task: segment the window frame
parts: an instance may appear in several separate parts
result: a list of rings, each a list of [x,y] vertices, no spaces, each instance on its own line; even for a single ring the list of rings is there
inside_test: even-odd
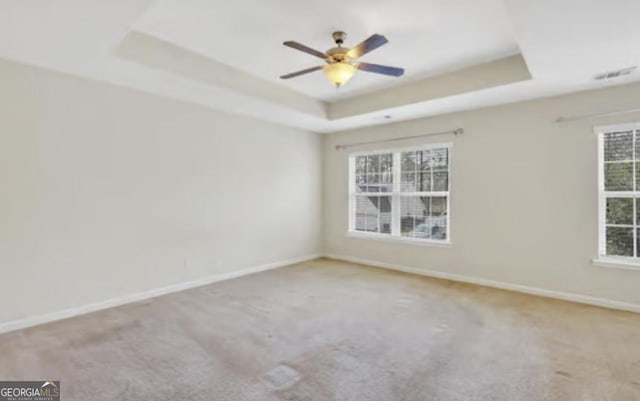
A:
[[[639,226],[635,215],[640,212],[636,210],[636,199],[640,199],[640,189],[628,191],[605,191],[605,169],[604,140],[606,134],[620,132],[633,131],[633,139],[632,146],[635,152],[636,131],[640,131],[640,122],[633,122],[613,125],[595,126],[594,131],[597,137],[597,164],[598,172],[597,176],[598,206],[598,257],[592,261],[598,266],[636,270],[640,269],[640,256],[630,256],[608,255],[606,251],[606,232],[607,224],[606,217],[607,198],[629,198],[633,199],[633,224],[632,224],[634,236],[634,255],[640,254],[637,242]],[[633,178],[633,182],[636,183],[636,170],[635,163],[632,169]],[[640,162],[640,158],[634,157],[631,161]]]
[[[400,243],[444,247],[450,247],[452,243],[451,214],[452,162],[453,142],[443,142],[441,143],[429,143],[409,146],[350,152],[348,156],[348,224],[347,236],[354,238],[378,240]],[[361,231],[355,230],[356,198],[359,193],[355,191],[355,163],[358,156],[380,155],[379,154],[391,153],[393,160],[393,190],[384,196],[389,196],[391,200],[391,233],[387,234]],[[442,240],[427,238],[406,237],[398,234],[400,229],[400,200],[402,196],[408,197],[413,196],[445,196],[447,200],[446,233],[446,239]],[[448,183],[448,191],[418,192],[401,192],[401,152],[437,149],[446,148],[448,153],[447,173]]]

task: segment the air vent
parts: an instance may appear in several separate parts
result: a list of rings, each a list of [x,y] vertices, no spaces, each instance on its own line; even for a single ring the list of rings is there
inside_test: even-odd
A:
[[[596,80],[604,80],[613,79],[629,75],[636,70],[637,66],[632,66],[634,67],[629,67],[622,69],[608,72],[596,75],[594,78]]]

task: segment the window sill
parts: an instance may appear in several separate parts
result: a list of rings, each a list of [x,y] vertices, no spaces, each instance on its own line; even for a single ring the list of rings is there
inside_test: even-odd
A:
[[[593,265],[601,267],[611,268],[640,271],[640,259],[636,260],[630,259],[617,258],[605,257],[600,257],[592,260]]]
[[[451,248],[453,244],[449,241],[435,240],[421,239],[417,239],[406,237],[394,237],[387,235],[374,234],[357,232],[348,232],[345,236],[352,238],[387,242],[403,244],[408,244],[412,245],[436,247]]]

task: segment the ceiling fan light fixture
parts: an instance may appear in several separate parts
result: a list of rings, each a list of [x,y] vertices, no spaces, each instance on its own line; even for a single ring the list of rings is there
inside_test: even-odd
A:
[[[284,41],[283,45],[306,53],[323,60],[326,64],[316,66],[280,76],[280,79],[289,79],[317,71],[322,69],[330,82],[338,88],[348,82],[353,76],[357,70],[394,77],[401,77],[404,73],[404,69],[402,68],[364,62],[358,60],[361,56],[365,55],[374,50],[389,42],[384,36],[378,34],[374,34],[359,44],[352,48],[346,48],[342,46],[346,37],[345,32],[339,31],[333,33],[333,38],[337,46],[330,49],[325,52],[321,52],[300,43],[293,41]]]
[[[330,81],[338,87],[342,86],[350,80],[353,76],[355,74],[356,68],[351,64],[343,62],[337,62],[335,63],[327,64],[322,68],[325,74]]]

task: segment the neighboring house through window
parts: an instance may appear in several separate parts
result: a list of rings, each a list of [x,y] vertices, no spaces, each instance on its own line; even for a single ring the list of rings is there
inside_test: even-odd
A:
[[[395,238],[416,241],[448,243],[450,239],[450,197],[449,193],[450,179],[450,144],[437,144],[404,149],[351,154],[350,159],[349,231],[354,234],[383,238]]]

